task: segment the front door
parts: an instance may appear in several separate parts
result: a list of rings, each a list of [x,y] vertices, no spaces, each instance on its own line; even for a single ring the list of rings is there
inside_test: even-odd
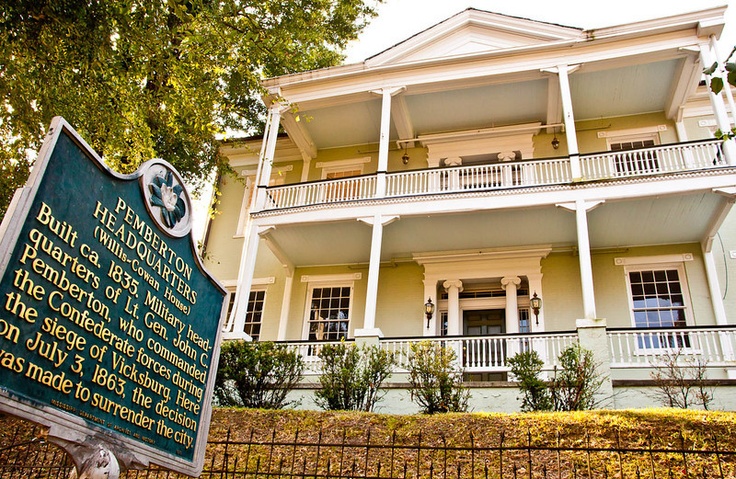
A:
[[[496,338],[486,338],[480,339],[476,342],[468,342],[463,352],[463,367],[474,369],[478,368],[503,366],[505,361],[505,340],[501,337]],[[505,334],[505,309],[493,309],[491,310],[467,310],[463,312],[463,336],[484,337]],[[464,373],[464,381],[506,381],[507,377],[505,372],[471,371]]]

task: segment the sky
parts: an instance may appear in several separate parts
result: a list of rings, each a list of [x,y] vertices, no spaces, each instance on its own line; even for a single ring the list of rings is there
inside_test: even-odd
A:
[[[727,55],[736,43],[736,0],[556,0],[386,0],[378,6],[378,14],[357,40],[350,43],[346,51],[348,64],[360,62],[412,36],[469,7],[492,12],[573,27],[591,29],[662,17],[725,5],[729,5],[726,15],[727,26],[719,43],[720,57]]]

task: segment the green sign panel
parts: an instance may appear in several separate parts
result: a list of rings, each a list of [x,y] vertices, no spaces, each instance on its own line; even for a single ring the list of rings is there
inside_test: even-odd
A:
[[[0,305],[0,408],[42,423],[80,424],[84,432],[75,436],[96,436],[144,462],[148,459],[190,473],[200,468],[208,427],[225,290],[205,272],[196,253],[191,234],[191,202],[177,172],[166,161],[151,160],[132,175],[124,176],[111,172],[63,120],[56,119],[34,171],[34,175],[3,222]]]

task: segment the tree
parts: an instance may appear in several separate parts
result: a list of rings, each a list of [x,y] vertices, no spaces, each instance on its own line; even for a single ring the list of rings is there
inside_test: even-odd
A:
[[[132,172],[144,161],[158,156],[172,163],[192,186],[200,186],[210,172],[227,170],[226,160],[220,156],[217,138],[229,130],[257,133],[262,130],[261,78],[330,66],[342,61],[341,51],[375,13],[365,0],[85,0],[79,1],[7,0],[0,10],[0,167],[0,211],[4,212],[14,190],[24,182],[53,116],[63,116],[115,171]]]
[[[551,410],[553,406],[551,396],[546,382],[540,378],[544,363],[536,351],[520,352],[507,360],[507,364],[519,385],[522,396],[521,410],[525,412],[534,411],[544,411]]]
[[[674,407],[686,409],[695,405],[700,405],[707,411],[714,398],[713,390],[707,379],[707,360],[700,355],[690,355],[681,349],[665,351],[651,362],[654,369],[650,374],[657,389],[654,395],[662,404],[668,407]]]
[[[468,407],[469,391],[462,385],[463,373],[456,363],[457,355],[454,349],[431,341],[422,341],[411,345],[411,357],[408,365],[409,371],[410,392],[413,401],[417,403],[425,414],[430,414],[446,412],[466,412]]]
[[[321,374],[319,378],[320,388],[315,393],[315,400],[319,406],[326,410],[353,410],[371,412],[381,398],[380,387],[390,374],[396,362],[395,356],[389,351],[379,349],[377,346],[358,346],[341,342],[336,344],[326,344],[320,348],[319,355],[321,362]]]
[[[597,366],[595,362],[593,352],[580,346],[578,342],[561,352],[558,358],[560,369],[555,368],[555,374],[550,385],[551,397],[555,411],[576,411],[593,409],[596,405],[596,393],[600,390],[603,380],[597,370]]]
[[[269,342],[228,341],[223,343],[215,383],[214,393],[219,405],[271,409],[280,409],[292,404],[285,398],[301,379],[304,368],[303,360],[299,354],[283,345],[279,345]]]

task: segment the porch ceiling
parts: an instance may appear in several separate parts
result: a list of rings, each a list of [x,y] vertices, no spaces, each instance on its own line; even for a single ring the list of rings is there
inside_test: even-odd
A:
[[[414,137],[437,133],[477,129],[536,122],[547,124],[561,121],[557,83],[549,80],[556,77],[536,71],[530,71],[525,74],[506,77],[478,78],[466,81],[446,82],[441,87],[427,83],[410,85],[394,99],[403,103],[401,125],[410,125]],[[584,65],[570,76],[572,100],[576,121],[670,110],[668,102],[677,82],[689,76],[678,74],[684,64],[683,58],[673,58],[656,62],[622,65]],[[376,143],[380,135],[381,101],[378,95],[370,97],[358,96],[351,100],[345,98],[332,105],[305,102],[300,105],[300,115],[309,121],[299,122],[299,127],[309,136],[318,149]],[[391,124],[390,140],[408,139],[406,133],[399,135],[394,117]]]
[[[561,248],[575,246],[577,242],[575,214],[565,209],[553,206],[456,214],[404,216],[384,228],[381,260],[385,261],[406,259],[415,253],[439,251],[484,249],[543,244]],[[723,198],[713,192],[695,194],[605,202],[588,213],[591,248],[603,248],[698,242],[702,240],[714,218],[723,206]],[[296,266],[308,266],[365,263],[369,261],[372,228],[358,220],[280,226],[270,231],[270,239],[283,251],[288,252],[288,259]]]

